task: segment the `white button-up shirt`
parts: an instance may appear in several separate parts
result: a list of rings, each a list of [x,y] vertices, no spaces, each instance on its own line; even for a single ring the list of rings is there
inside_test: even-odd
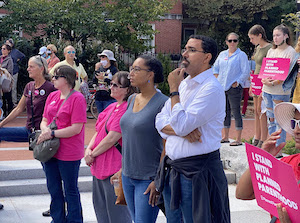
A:
[[[174,105],[173,109],[171,109],[171,98],[166,102],[162,110],[156,117],[156,127],[161,136],[166,139],[166,146],[165,144],[166,153],[172,160],[187,157],[209,153],[219,149],[221,145],[220,143],[222,136],[223,123],[225,116],[225,97],[224,90],[216,78],[214,77],[212,69],[209,69],[192,78],[189,76],[184,80],[181,83],[179,87],[180,98],[180,102]],[[202,142],[197,142],[191,143],[184,137],[197,128],[202,134],[201,138]],[[168,135],[161,132],[162,129],[169,124],[177,135]]]

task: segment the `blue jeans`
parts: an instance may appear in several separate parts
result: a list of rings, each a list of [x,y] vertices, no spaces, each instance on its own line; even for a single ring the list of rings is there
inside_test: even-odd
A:
[[[266,113],[268,121],[268,130],[270,135],[281,128],[276,120],[274,115],[274,111],[276,104],[274,101],[278,100],[279,101],[288,102],[290,97],[289,95],[274,95],[263,92],[263,99],[266,105],[267,111]],[[282,128],[282,131],[280,135],[280,139],[277,140],[276,145],[277,146],[281,143],[286,141],[286,133]],[[273,117],[274,121],[269,120]]]
[[[0,128],[0,142],[2,141],[19,142],[28,142],[28,140],[29,130],[25,127],[2,127],[4,128]]]
[[[168,223],[181,223],[182,221],[182,216],[185,223],[193,223],[192,206],[192,198],[193,200],[192,191],[192,180],[187,178],[182,174],[180,174],[180,179],[181,191],[180,189],[181,197],[180,204],[178,209],[172,210],[170,208],[171,192],[171,188],[168,180],[166,180],[163,192],[164,201],[167,220]],[[169,179],[168,175],[165,179]]]
[[[81,160],[73,161],[63,161],[53,158],[48,161],[44,163],[42,163],[43,165],[47,180],[47,187],[49,192],[51,196],[50,213],[54,223],[76,222],[81,223],[83,222],[82,210],[79,191],[78,188],[78,177],[80,164]],[[67,215],[65,212],[65,200],[67,204]],[[62,182],[64,187],[62,189]]]
[[[230,128],[231,124],[231,109],[235,120],[235,124],[236,130],[240,130],[243,129],[243,125],[241,113],[240,108],[241,101],[243,89],[241,85],[239,85],[239,86],[235,88],[231,87],[228,91],[225,91],[226,99],[226,116],[224,122],[224,128]]]
[[[96,105],[98,112],[99,113],[100,113],[109,105],[114,102],[116,102],[116,100],[114,99],[109,99],[111,100],[98,101],[100,100],[95,100]]]
[[[152,181],[150,180],[137,180],[127,177],[122,174],[122,184],[125,197],[132,219],[135,223],[155,223],[159,210],[158,206],[153,207],[149,205],[149,197],[150,193],[149,193],[145,195],[143,194],[146,190],[149,185]]]

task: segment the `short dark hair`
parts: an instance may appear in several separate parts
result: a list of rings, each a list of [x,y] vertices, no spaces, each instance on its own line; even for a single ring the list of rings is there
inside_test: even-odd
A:
[[[154,83],[160,83],[164,81],[163,71],[163,67],[160,61],[157,59],[148,55],[144,54],[145,55],[141,55],[137,58],[140,58],[144,60],[145,66],[147,66],[149,69],[150,70],[154,72]]]
[[[1,46],[5,46],[8,51],[11,51],[12,49],[12,47],[8,44],[5,43]]]
[[[121,87],[126,88],[126,87],[128,88],[127,93],[124,98],[123,101],[127,101],[130,95],[131,95],[136,92],[137,92],[137,88],[133,87],[131,84],[130,79],[129,81],[128,76],[130,73],[126,71],[120,71],[116,73],[113,76],[112,80],[116,80],[119,85],[120,83]]]
[[[76,73],[75,69],[74,69],[71,67],[67,65],[62,65],[58,67],[57,67],[54,72],[54,75],[60,75],[65,77],[68,83],[71,86],[72,90],[75,86],[76,77]]]
[[[206,36],[200,35],[191,35],[189,39],[197,39],[202,41],[202,45],[201,46],[204,52],[206,53],[210,53],[212,56],[212,57],[209,63],[211,65],[213,65],[217,57],[218,52],[217,43],[211,38]]]

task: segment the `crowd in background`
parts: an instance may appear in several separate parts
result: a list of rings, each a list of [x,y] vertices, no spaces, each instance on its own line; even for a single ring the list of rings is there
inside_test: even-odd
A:
[[[182,52],[184,69],[171,72],[168,80],[170,87],[170,100],[155,87],[164,80],[162,63],[158,60],[147,55],[140,55],[133,63],[129,71],[118,71],[117,62],[111,50],[105,50],[97,55],[100,60],[95,66],[93,82],[97,87],[96,103],[99,114],[95,127],[95,132],[87,148],[84,150],[84,126],[86,122],[86,95],[88,76],[83,66],[76,58],[76,49],[72,46],[68,46],[63,49],[65,59],[61,61],[56,55],[58,49],[52,44],[40,47],[38,55],[29,58],[27,71],[32,81],[27,84],[18,103],[16,95],[16,87],[18,75],[18,62],[24,58],[24,54],[14,48],[11,38],[2,45],[1,67],[7,70],[12,77],[11,91],[3,93],[0,102],[1,113],[0,132],[0,141],[26,142],[32,130],[41,129],[40,142],[56,137],[60,139],[60,148],[53,158],[42,164],[47,178],[47,185],[51,198],[50,210],[44,215],[51,215],[54,222],[83,222],[81,203],[78,188],[78,175],[81,159],[84,158],[87,165],[91,167],[93,178],[93,203],[98,222],[155,222],[158,214],[157,199],[161,192],[165,199],[166,214],[169,222],[191,222],[202,218],[192,213],[191,203],[173,205],[174,199],[171,189],[175,176],[166,176],[167,182],[163,191],[158,192],[157,186],[154,182],[161,161],[177,168],[171,161],[206,155],[215,162],[219,161],[218,149],[222,143],[229,143],[229,135],[232,113],[235,120],[236,138],[229,146],[242,146],[243,117],[245,109],[241,112],[242,95],[247,98],[248,88],[254,102],[255,128],[254,145],[262,148],[269,135],[277,137],[276,146],[282,145],[286,138],[285,131],[281,127],[274,114],[275,106],[283,102],[288,102],[292,97],[293,103],[300,103],[300,83],[298,76],[299,63],[300,37],[295,51],[292,45],[292,37],[288,27],[282,24],[274,28],[272,44],[266,37],[265,29],[259,25],[252,26],[248,34],[250,41],[256,48],[252,58],[256,64],[253,76],[259,74],[263,58],[290,58],[290,73],[284,82],[267,78],[261,80],[262,86],[261,93],[257,95],[252,93],[252,88],[249,84],[250,76],[250,67],[247,55],[238,48],[239,35],[232,32],[227,35],[225,41],[228,48],[217,55],[216,44],[209,38],[201,36],[192,36]],[[218,178],[224,187],[218,190],[214,187],[216,183],[205,179],[199,180],[205,184],[209,184],[211,197],[215,192],[224,203],[219,207],[223,213],[219,215],[207,209],[207,215],[214,215],[226,222],[230,219],[226,183],[223,179],[223,170],[218,169],[214,177]],[[220,108],[216,112],[217,106],[211,107],[212,114],[203,117],[201,108],[204,98],[197,98],[207,86],[215,86],[209,91],[204,91],[208,95],[217,94]],[[117,178],[122,180],[127,206],[115,206],[116,196],[111,182]],[[3,127],[22,113],[26,108],[27,122],[25,127]],[[182,176],[187,173],[178,168],[181,184],[185,184],[190,190],[197,187]],[[205,69],[200,72],[194,66],[193,56],[197,53],[202,54],[198,57]],[[48,126],[55,119],[58,129],[53,131]],[[207,151],[199,154],[197,150],[204,145],[208,145]],[[216,122],[217,129],[205,122],[204,118],[211,122]],[[183,70],[189,71],[189,76],[183,81]],[[196,106],[189,98],[190,94],[195,94]],[[178,152],[171,147],[176,144],[183,150]],[[198,89],[192,81],[205,85]],[[209,132],[218,131],[214,136],[205,135]],[[206,77],[206,80],[196,79],[196,75]],[[187,154],[184,150],[187,146],[191,149]],[[275,155],[279,158],[283,155],[278,151]],[[167,142],[164,150],[163,137]],[[210,201],[200,199],[203,204]],[[207,118],[214,114],[214,120]],[[221,138],[221,131],[222,126],[224,132]],[[208,141],[213,138],[217,143]],[[193,200],[193,207],[198,203]],[[203,118],[202,122],[196,119]],[[177,78],[182,75],[182,80]],[[188,110],[193,106],[193,111]],[[200,197],[205,195],[196,194]]]

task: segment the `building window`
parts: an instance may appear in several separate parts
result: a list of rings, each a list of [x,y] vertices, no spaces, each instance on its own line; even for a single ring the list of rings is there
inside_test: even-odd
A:
[[[196,29],[194,28],[184,28],[184,41],[188,40],[190,36],[196,34]]]
[[[165,19],[176,20],[182,20],[183,19],[183,15],[181,14],[165,14],[165,16],[161,17],[161,19]]]
[[[149,46],[152,48],[144,53],[155,53],[155,35],[153,35],[151,40],[150,36],[141,36],[140,38],[144,40],[145,41],[145,45],[148,46]],[[151,24],[153,30],[155,30],[155,24]]]

